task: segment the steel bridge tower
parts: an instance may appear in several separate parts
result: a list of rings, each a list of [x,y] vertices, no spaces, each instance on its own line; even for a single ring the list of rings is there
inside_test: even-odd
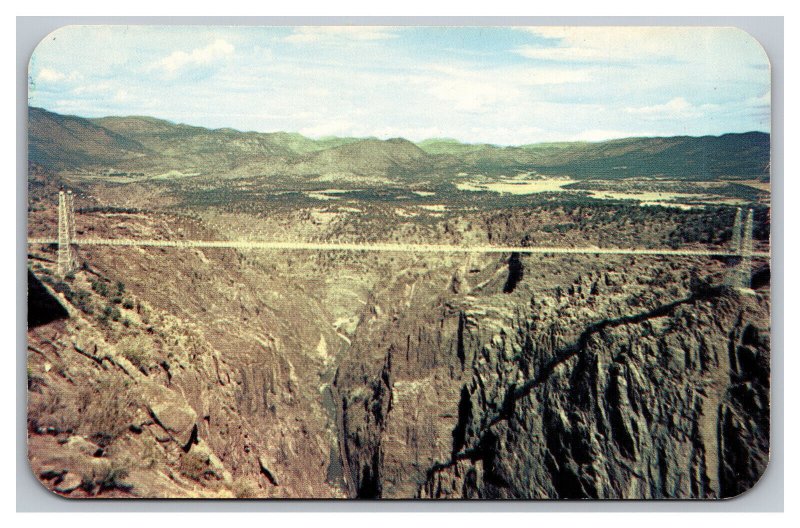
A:
[[[57,263],[57,274],[62,278],[76,269],[77,261],[72,241],[75,237],[74,206],[74,194],[70,191],[59,191],[58,218],[58,240]]]
[[[752,209],[748,210],[746,219],[742,227],[742,210],[737,208],[731,240],[731,253],[736,254],[739,261],[736,265],[730,272],[727,279],[727,284],[735,288],[750,289],[751,283],[753,244],[754,214]]]

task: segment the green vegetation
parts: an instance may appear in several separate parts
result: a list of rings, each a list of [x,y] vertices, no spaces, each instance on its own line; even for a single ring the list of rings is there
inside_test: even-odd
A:
[[[112,214],[135,214],[140,213],[143,211],[137,208],[106,206],[93,206],[89,207],[83,207],[76,210],[76,214],[89,214],[93,213]]]
[[[106,491],[116,490],[129,491],[134,487],[125,481],[129,474],[129,468],[133,461],[128,456],[122,459],[109,459],[109,463],[98,470],[93,470],[85,473],[82,477],[81,488],[88,493],[94,495]]]
[[[41,273],[40,277],[43,282],[49,284],[55,292],[63,294],[66,300],[88,315],[93,314],[94,310],[91,300],[91,294],[87,291],[77,288],[73,288],[69,283],[62,281],[56,279],[50,275]]]
[[[90,283],[93,291],[104,297],[108,297],[109,293],[109,290],[107,282],[100,280],[91,280]]]
[[[181,474],[195,481],[201,481],[214,474],[214,472],[210,467],[208,457],[200,454],[195,450],[191,450],[180,457],[179,470]]]
[[[676,248],[688,243],[697,243],[717,245],[725,243],[731,239],[734,220],[735,210],[731,208],[710,208],[700,213],[691,216],[691,221],[680,222],[675,229],[669,234],[669,246]],[[754,211],[754,240],[769,240],[770,221],[767,207],[757,207]]]
[[[115,306],[111,305],[106,305],[99,316],[99,320],[103,323],[107,323],[109,320],[114,321],[119,321],[121,317],[121,313],[119,309]]]
[[[396,181],[441,180],[443,175],[461,172],[489,175],[512,175],[533,170],[543,175],[567,175],[577,179],[615,179],[647,176],[691,180],[714,180],[723,177],[758,177],[766,175],[769,162],[770,138],[768,134],[756,132],[718,136],[629,138],[595,143],[550,143],[508,147],[480,144],[464,144],[448,139],[433,139],[414,144],[404,139],[340,138],[310,139],[294,133],[272,133],[242,132],[229,129],[212,130],[145,117],[116,117],[92,119],[60,115],[38,108],[29,108],[29,157],[31,162],[51,171],[68,170],[79,171],[87,177],[119,183],[145,180],[178,170],[182,177],[164,178],[165,182],[196,179],[189,174],[236,174],[235,178],[268,176],[272,181],[287,176],[296,184],[315,176],[333,173],[347,173],[358,176],[380,176]]]
[[[47,431],[53,434],[74,433],[84,435],[102,447],[108,446],[128,429],[137,404],[128,382],[121,385],[108,375],[97,379],[80,380],[73,391],[59,392],[44,386],[29,403],[28,424],[31,430],[43,432]]]
[[[139,369],[145,371],[156,363],[153,358],[152,343],[142,335],[136,336],[130,336],[125,338],[117,344],[117,348],[120,354],[131,362],[135,366]]]

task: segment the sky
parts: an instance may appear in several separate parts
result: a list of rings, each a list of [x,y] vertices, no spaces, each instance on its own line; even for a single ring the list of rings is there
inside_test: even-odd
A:
[[[47,36],[34,51],[29,68],[29,104],[59,113],[89,117],[116,115],[146,115],[199,126],[266,132],[298,132],[307,136],[402,137],[415,141],[431,138],[453,138],[464,142],[509,145],[556,141],[594,141],[635,136],[712,135],[770,129],[770,65],[762,48],[750,35],[734,28],[672,27],[388,27],[366,26],[232,27],[216,26],[66,26]]]

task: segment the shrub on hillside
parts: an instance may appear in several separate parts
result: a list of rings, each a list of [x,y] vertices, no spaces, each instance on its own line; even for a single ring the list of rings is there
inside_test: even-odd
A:
[[[120,354],[124,357],[140,370],[144,371],[154,365],[154,356],[152,347],[152,343],[143,336],[132,336],[123,339],[118,343],[117,348]]]
[[[107,283],[99,280],[93,280],[90,282],[92,290],[105,297],[109,296],[109,292]]]
[[[198,482],[204,480],[209,473],[213,473],[209,465],[208,457],[202,455],[193,450],[192,450],[182,455],[179,464],[179,470],[181,474],[189,478]]]
[[[82,476],[82,481],[81,488],[88,493],[94,495],[98,494],[104,491],[118,490],[125,491],[130,491],[133,486],[123,480],[129,475],[129,467],[133,462],[128,456],[121,459],[110,459],[109,464],[100,468],[94,468],[90,471],[86,471]]]
[[[136,405],[135,399],[127,382],[122,386],[107,379],[103,379],[91,384],[89,389],[82,392],[79,404],[80,424],[78,429],[102,447],[107,446],[127,431],[130,425]]]

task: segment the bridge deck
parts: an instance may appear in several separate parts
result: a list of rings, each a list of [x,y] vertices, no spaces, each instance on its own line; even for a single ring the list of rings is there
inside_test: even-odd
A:
[[[509,253],[513,252],[529,254],[590,254],[660,256],[677,256],[728,257],[743,256],[743,253],[721,250],[649,249],[625,248],[568,247],[514,246],[475,245],[471,246],[423,244],[380,243],[355,244],[351,243],[295,242],[263,241],[214,240],[178,240],[81,238],[71,240],[72,245],[83,246],[170,247],[175,248],[217,248],[267,250],[355,251],[368,251],[422,253]],[[27,244],[57,244],[58,240],[41,238],[29,238]],[[770,252],[753,252],[746,255],[756,258],[770,258]]]

